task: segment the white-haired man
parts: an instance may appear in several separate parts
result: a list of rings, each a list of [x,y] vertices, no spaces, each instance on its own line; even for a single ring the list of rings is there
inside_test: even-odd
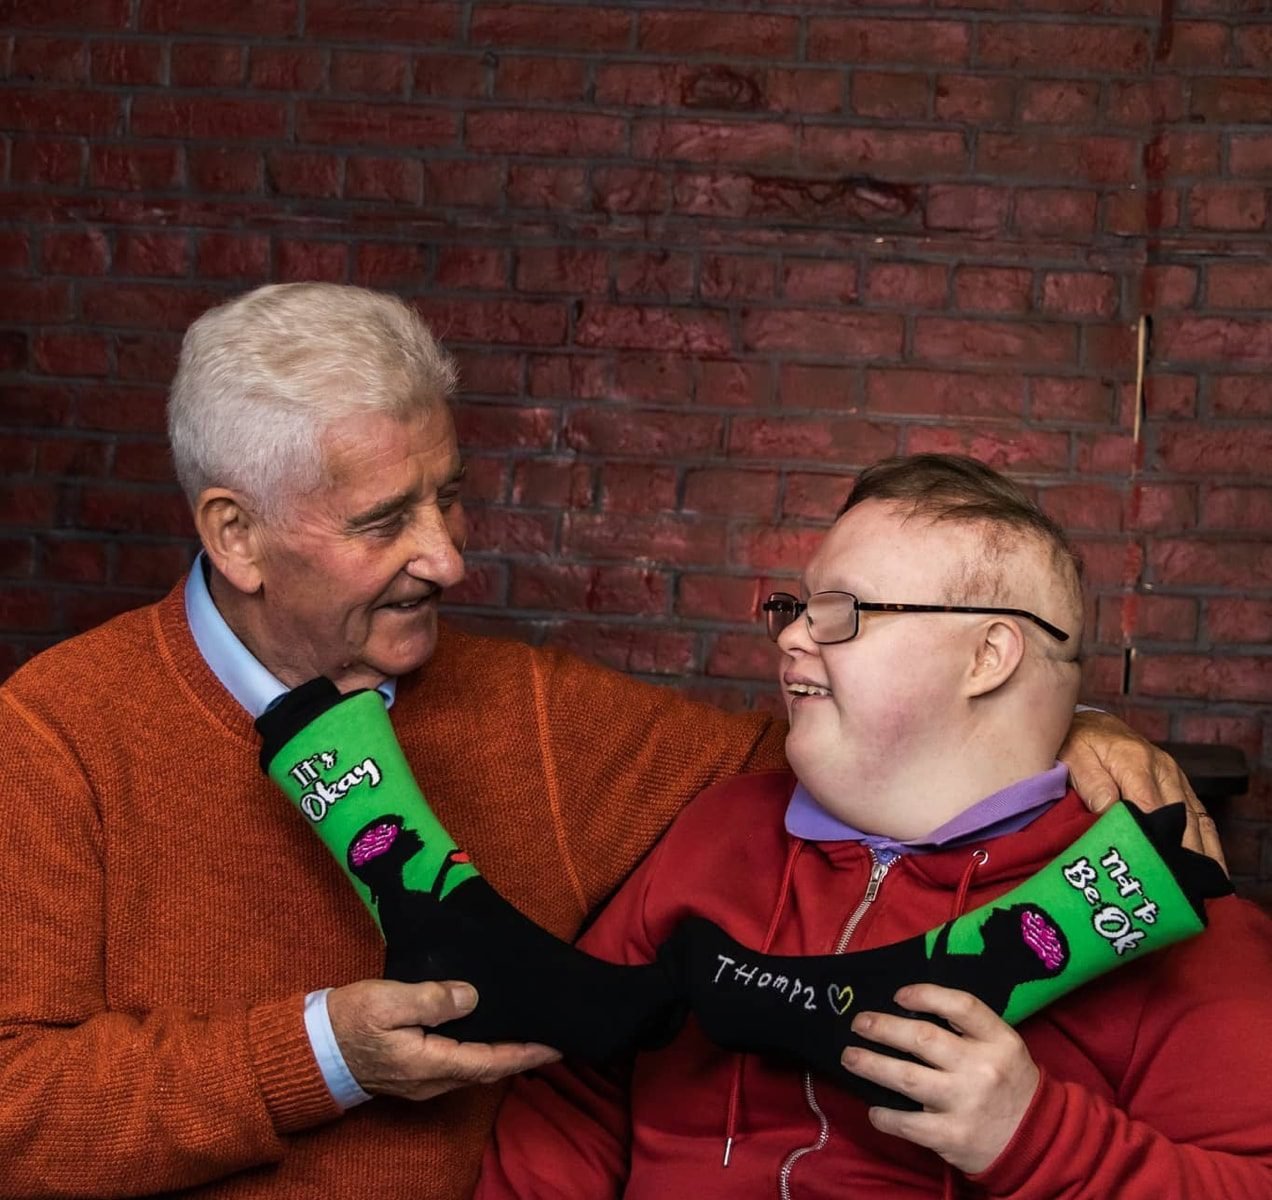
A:
[[[382,951],[371,921],[332,863],[258,773],[252,721],[288,688],[323,673],[344,689],[378,687],[389,701],[396,733],[439,816],[504,894],[546,927],[567,938],[631,869],[689,796],[734,772],[780,765],[783,728],[760,714],[727,715],[553,651],[437,629],[438,597],[463,577],[462,464],[447,404],[455,372],[419,320],[397,300],[360,289],[309,284],[265,287],[200,317],[187,333],[169,407],[173,454],[204,549],[189,575],[167,598],[37,656],[0,689],[0,736],[9,747],[8,786],[0,792],[0,897],[8,927],[0,991],[0,1196],[122,1196],[190,1189],[194,1196],[462,1196],[470,1192],[499,1091],[461,1085],[493,1081],[550,1059],[546,1047],[461,1045],[428,1032],[479,1001],[464,983],[407,985],[379,980]],[[1096,801],[1117,791],[1097,759],[1112,758],[1124,790],[1157,793],[1152,775],[1175,768],[1109,719],[1089,718],[1070,760]]]

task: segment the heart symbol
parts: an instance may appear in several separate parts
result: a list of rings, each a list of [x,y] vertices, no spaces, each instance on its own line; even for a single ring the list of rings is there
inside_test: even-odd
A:
[[[854,999],[854,989],[849,985],[838,987],[832,983],[828,987],[828,999],[831,1006],[838,1015],[843,1016],[851,1006]]]

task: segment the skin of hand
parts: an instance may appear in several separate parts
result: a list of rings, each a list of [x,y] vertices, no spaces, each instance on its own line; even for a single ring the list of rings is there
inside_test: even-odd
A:
[[[334,989],[327,996],[328,1014],[337,1043],[355,1080],[367,1093],[391,1095],[410,1100],[425,1100],[466,1085],[485,1084],[559,1060],[560,1055],[552,1048],[531,1043],[465,1043],[435,1034],[429,1028],[472,1012],[478,999],[475,989],[465,983],[451,981],[410,984],[384,980],[366,980]]]
[[[966,992],[928,984],[906,986],[896,993],[896,1001],[912,1012],[930,1012],[947,1020],[954,1032],[927,1021],[866,1012],[855,1018],[852,1028],[857,1034],[916,1056],[918,1064],[859,1048],[846,1048],[841,1060],[846,1069],[906,1095],[925,1106],[920,1113],[872,1106],[867,1115],[876,1129],[933,1150],[956,1169],[970,1175],[984,1170],[1003,1152],[1033,1099],[1040,1073],[1021,1037],[982,1001]]]
[[[1058,754],[1068,768],[1073,785],[1092,812],[1101,812],[1122,797],[1146,812],[1171,803],[1185,803],[1188,822],[1182,844],[1213,859],[1228,871],[1215,823],[1196,796],[1184,772],[1172,758],[1110,714],[1092,711],[1075,713],[1068,735]]]

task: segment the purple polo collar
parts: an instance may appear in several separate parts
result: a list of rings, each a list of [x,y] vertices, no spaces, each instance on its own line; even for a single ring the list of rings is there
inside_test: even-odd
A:
[[[786,812],[785,825],[788,833],[808,841],[857,841],[889,858],[909,853],[921,853],[954,846],[967,840],[997,837],[1023,828],[1066,794],[1068,783],[1067,767],[1057,762],[1053,768],[1008,786],[978,802],[924,837],[901,841],[882,835],[870,835],[843,823],[820,806],[802,784],[796,785]]]

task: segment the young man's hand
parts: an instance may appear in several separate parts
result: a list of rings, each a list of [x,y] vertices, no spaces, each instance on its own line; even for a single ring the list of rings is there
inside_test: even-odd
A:
[[[861,1013],[851,1025],[856,1034],[906,1052],[921,1060],[918,1064],[860,1048],[846,1048],[841,1061],[846,1069],[912,1098],[925,1107],[920,1113],[873,1106],[868,1115],[875,1128],[933,1150],[958,1170],[970,1175],[985,1170],[1007,1145],[1028,1108],[1038,1084],[1039,1073],[1022,1038],[991,1009],[970,993],[929,984],[902,987],[895,995],[897,1002],[912,1012],[929,1012],[947,1020],[954,1032],[927,1021],[877,1013]]]
[[[1094,711],[1076,712],[1066,739],[1059,752],[1059,758],[1068,767],[1072,784],[1092,812],[1101,812],[1122,797],[1146,812],[1171,803],[1185,803],[1187,810],[1187,824],[1183,845],[1208,856],[1228,870],[1214,821],[1198,800],[1184,772],[1171,757],[1110,714]]]

